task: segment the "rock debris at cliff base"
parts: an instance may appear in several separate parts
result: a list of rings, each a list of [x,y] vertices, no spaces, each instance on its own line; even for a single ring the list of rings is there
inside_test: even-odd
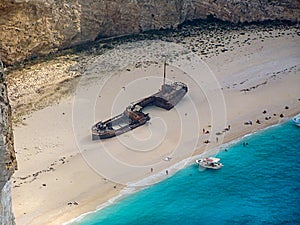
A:
[[[81,76],[95,61],[101,59],[103,64],[101,73],[104,74],[114,69],[111,62],[112,57],[116,60],[120,60],[120,56],[116,55],[112,56],[112,52],[128,48],[134,48],[143,43],[146,45],[152,41],[158,41],[175,43],[185,48],[187,52],[192,52],[200,57],[203,61],[210,61],[213,57],[229,54],[237,48],[247,49],[247,46],[257,45],[257,51],[261,51],[260,47],[265,41],[285,37],[294,38],[299,36],[299,28],[297,24],[285,22],[268,22],[255,24],[241,25],[236,25],[217,21],[209,22],[202,20],[187,24],[176,30],[165,30],[148,32],[131,36],[102,40],[92,43],[75,47],[50,56],[38,58],[22,64],[18,67],[13,67],[9,68],[8,83],[10,98],[13,109],[13,119],[15,123],[22,123],[26,124],[26,116],[33,111],[38,110],[57,102],[64,96],[71,96],[76,88],[77,83]],[[152,62],[158,63],[155,54],[160,52],[160,48],[159,45],[153,50]],[[148,66],[143,62],[142,53],[136,52],[141,55],[140,62],[131,62],[142,66]],[[246,51],[244,54],[250,56],[254,53]]]
[[[92,1],[73,0],[67,1],[58,1],[46,0],[42,1],[34,0],[15,0],[11,1],[5,0],[0,0],[0,36],[1,42],[0,51],[4,59],[6,64],[10,64],[37,56],[52,53],[58,50],[95,40],[98,37],[110,37],[122,35],[134,34],[150,30],[155,30],[175,27],[186,21],[213,16],[221,20],[233,22],[248,22],[270,20],[280,20],[299,21],[300,13],[300,2],[289,0],[261,0],[245,1],[223,0],[199,0],[191,1],[179,0],[173,1],[163,0],[157,1],[153,0],[147,1],[116,0]]]

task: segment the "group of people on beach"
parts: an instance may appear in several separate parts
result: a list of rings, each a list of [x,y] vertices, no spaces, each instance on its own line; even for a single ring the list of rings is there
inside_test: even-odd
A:
[[[225,128],[224,128],[223,132],[217,132],[216,135],[220,135],[225,132],[229,131],[231,129],[231,125],[229,125]],[[204,127],[202,130],[203,135],[204,134],[209,134],[210,132],[210,131],[205,129]],[[205,140],[204,143],[206,144],[208,144],[212,141],[208,140]],[[218,136],[217,138],[216,136],[216,142],[220,141],[219,140]]]
[[[244,125],[253,125],[252,121],[250,120],[245,122],[244,121]],[[265,116],[265,120],[269,120],[273,117],[270,116]],[[282,113],[278,116],[281,118],[285,117],[284,116],[284,114]],[[261,122],[258,118],[256,121],[257,124],[261,124]],[[262,114],[266,114],[267,112],[267,110],[263,110]],[[288,109],[289,109],[289,106],[286,106],[283,108]],[[273,115],[274,117],[278,115],[276,113],[275,112]]]

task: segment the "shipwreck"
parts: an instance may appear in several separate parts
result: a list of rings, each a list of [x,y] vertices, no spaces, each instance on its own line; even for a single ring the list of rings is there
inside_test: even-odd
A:
[[[156,106],[167,110],[171,110],[185,95],[188,91],[187,85],[181,82],[175,82],[168,84],[166,82],[166,61],[164,64],[164,71],[163,84],[158,92],[150,96],[146,97],[131,104],[120,114],[116,116],[105,121],[101,121],[92,126],[92,140],[104,139],[114,137],[122,134],[143,125],[150,120],[149,114],[142,111],[149,106]]]

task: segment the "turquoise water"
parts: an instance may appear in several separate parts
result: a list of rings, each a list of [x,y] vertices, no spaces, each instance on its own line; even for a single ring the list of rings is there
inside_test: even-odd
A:
[[[194,165],[180,171],[173,176],[166,180],[134,194],[98,212],[89,215],[75,224],[88,225],[100,224],[109,225],[126,224],[135,225],[143,224],[147,225],[158,224],[172,225],[177,224],[229,224],[300,224],[300,128],[295,126],[291,122],[271,128],[245,138],[243,140],[218,154],[224,166],[221,170],[201,170]],[[249,144],[243,147],[243,142]]]

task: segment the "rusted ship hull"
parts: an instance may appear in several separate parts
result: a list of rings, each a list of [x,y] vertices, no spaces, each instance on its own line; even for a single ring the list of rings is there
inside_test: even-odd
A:
[[[129,118],[127,116],[125,112],[121,113],[123,114],[118,115],[119,119],[114,119],[117,117],[115,117],[104,122],[100,122],[96,124],[92,127],[92,140],[96,140],[103,139],[111,138],[122,134],[134,129],[145,124],[146,122],[150,120],[150,118],[148,114],[142,114],[144,115],[139,117],[142,118],[138,121],[133,121]],[[105,124],[107,125],[108,124],[107,128],[103,129],[100,128],[101,124]],[[121,120],[126,120],[121,122],[120,123]],[[113,128],[116,127],[118,128]]]
[[[171,109],[184,97],[188,90],[187,86],[185,84],[177,82],[173,83],[175,84],[170,85],[166,84],[162,86],[162,90],[154,95],[155,98],[154,105],[164,109],[169,110]],[[177,87],[177,89],[174,88]]]
[[[149,106],[156,106],[168,110],[172,109],[180,100],[184,97],[188,90],[187,86],[185,84],[176,82],[172,84],[163,84],[160,91],[150,96],[140,100],[128,107],[126,109],[123,113],[103,122],[101,121],[96,124],[92,127],[92,140],[103,139],[111,138],[116,136],[127,132],[145,124],[150,119],[149,115],[142,112],[143,109]]]
[[[105,132],[101,133],[97,132],[98,133],[92,133],[92,140],[96,140],[105,139],[111,138],[122,134],[134,129],[145,124],[148,120],[145,120],[144,122],[136,124],[129,125],[125,127],[115,131],[111,132]]]
[[[172,109],[185,95],[188,91],[188,88],[186,84],[179,82],[175,82],[171,84],[165,84],[166,74],[166,61],[164,67],[164,77],[163,84],[158,92],[148,97],[142,99],[132,104],[126,108],[124,112],[114,117],[103,122],[101,121],[95,124],[92,128],[92,140],[111,138],[129,131],[134,129],[145,124],[150,118],[148,114],[143,113],[143,109],[149,106],[156,106],[168,110]]]

